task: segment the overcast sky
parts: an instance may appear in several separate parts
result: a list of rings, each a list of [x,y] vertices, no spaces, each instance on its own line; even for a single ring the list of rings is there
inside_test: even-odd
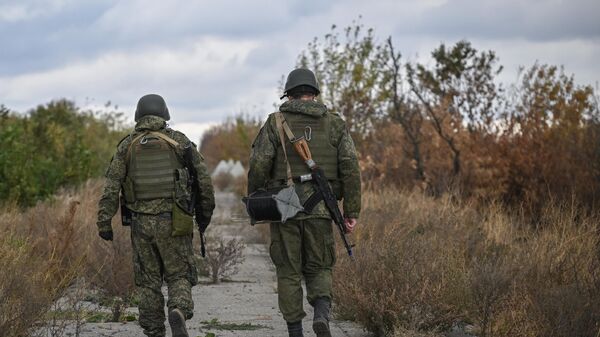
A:
[[[535,62],[564,65],[567,73],[574,73],[577,83],[596,85],[600,79],[600,0],[325,0],[285,1],[256,0],[252,1],[148,0],[0,0],[0,103],[16,111],[25,112],[39,104],[63,97],[75,100],[81,106],[98,106],[110,101],[132,115],[138,98],[147,93],[157,93],[164,96],[171,110],[172,126],[183,131],[196,141],[206,126],[243,111],[262,116],[271,111],[280,94],[277,90],[279,80],[293,68],[299,54],[313,37],[328,33],[332,24],[345,28],[360,16],[364,26],[375,28],[375,35],[382,41],[390,34],[406,60],[426,60],[431,50],[441,43],[452,44],[461,39],[469,39],[478,50],[491,49],[496,52],[505,68],[500,80],[510,83],[514,82],[519,65],[530,66]]]

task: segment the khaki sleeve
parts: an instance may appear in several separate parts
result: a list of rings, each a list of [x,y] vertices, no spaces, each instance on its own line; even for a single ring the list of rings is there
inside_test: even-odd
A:
[[[119,198],[121,187],[126,175],[126,161],[125,159],[127,146],[126,142],[122,142],[119,146],[110,163],[105,174],[106,180],[102,195],[99,202],[97,224],[99,231],[109,231],[112,229],[111,224],[111,219],[116,213],[119,207]]]
[[[198,223],[205,221],[210,223],[215,206],[215,200],[214,191],[211,178],[203,158],[194,146],[192,153],[193,164],[197,172],[197,182],[199,190],[198,200],[195,206],[200,208],[200,212],[195,213],[202,215],[202,219],[197,219]]]
[[[337,145],[338,153],[338,167],[341,184],[342,184],[344,217],[358,218],[361,210],[361,178],[357,152],[352,138],[343,120],[339,117],[335,117],[336,121],[336,132],[339,136]]]
[[[249,163],[248,180],[248,194],[252,193],[261,188],[265,188],[269,179],[276,155],[277,143],[277,139],[278,135],[275,132],[274,119],[272,114],[271,114],[257,135],[252,145]]]

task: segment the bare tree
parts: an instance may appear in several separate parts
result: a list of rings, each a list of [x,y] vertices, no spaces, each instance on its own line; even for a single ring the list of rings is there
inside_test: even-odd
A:
[[[391,105],[389,109],[389,118],[400,125],[404,132],[404,136],[407,142],[403,149],[406,155],[412,159],[415,172],[415,178],[422,183],[429,190],[429,183],[426,177],[424,164],[421,147],[422,135],[423,116],[419,107],[408,100],[405,94],[401,92],[401,85],[402,81],[401,74],[402,70],[401,59],[401,54],[396,52],[393,45],[392,38],[388,36],[387,43],[389,62],[388,68],[387,89],[391,98]]]

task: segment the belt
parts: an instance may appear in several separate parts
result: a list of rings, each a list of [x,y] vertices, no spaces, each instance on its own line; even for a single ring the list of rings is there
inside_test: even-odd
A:
[[[132,211],[132,218],[136,218],[139,214],[140,215],[157,216],[158,217],[170,219],[172,218],[172,212],[164,212],[156,214],[152,214],[135,212]]]

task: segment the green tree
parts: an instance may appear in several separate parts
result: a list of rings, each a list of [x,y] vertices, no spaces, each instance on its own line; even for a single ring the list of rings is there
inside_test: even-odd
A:
[[[498,60],[493,51],[479,52],[467,41],[460,41],[449,49],[443,44],[432,52],[434,64],[431,69],[422,64],[407,64],[407,78],[409,86],[422,105],[423,109],[437,134],[447,145],[452,154],[452,175],[457,178],[461,172],[461,146],[458,140],[458,135],[465,126],[471,134],[493,132],[495,116],[494,108],[499,105],[498,100],[501,90],[495,83],[495,77],[503,70],[502,66],[497,66]]]
[[[37,107],[26,114],[17,114],[4,108],[1,117],[2,128],[0,132],[0,200],[16,202],[21,205],[30,205],[51,195],[60,187],[77,185],[88,179],[102,174],[118,141],[127,133],[122,114],[111,109],[110,105],[105,106],[106,110],[101,112],[89,111],[81,111],[73,102],[66,100],[58,100]]]
[[[331,27],[331,32],[325,35],[322,41],[315,38],[301,54],[298,61],[298,66],[307,67],[315,72],[321,88],[321,94],[320,98],[332,111],[340,113],[345,119],[349,128],[355,134],[355,139],[360,141],[372,128],[374,120],[382,117],[383,111],[380,84],[387,73],[381,71],[387,61],[387,54],[384,45],[377,43],[371,29],[366,29],[359,23],[344,29],[341,35],[335,25]]]

